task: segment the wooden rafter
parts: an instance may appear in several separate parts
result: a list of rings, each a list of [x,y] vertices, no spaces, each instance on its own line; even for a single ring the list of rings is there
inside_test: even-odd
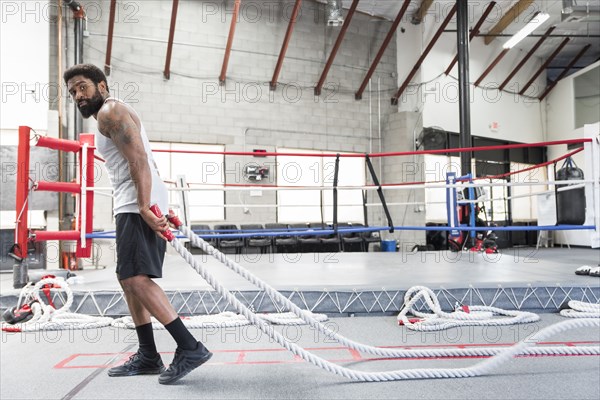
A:
[[[275,70],[272,79],[270,83],[270,89],[275,91],[277,84],[279,75],[291,37],[296,21],[298,17],[301,4],[303,0],[296,0],[286,33],[279,56]]]
[[[566,45],[570,40],[569,38],[565,38],[561,43],[555,50],[548,58],[540,67],[519,93],[520,95],[524,95],[527,90],[533,83],[537,78],[548,66],[551,62],[560,52]]]
[[[412,15],[411,22],[414,24],[420,24],[423,20],[429,9],[433,3],[433,0],[422,0],[418,10]]]
[[[392,104],[397,104],[397,102],[400,97],[409,85],[410,81],[414,76],[431,50],[442,34],[452,18],[456,12],[457,8],[457,4],[455,4],[442,23],[434,35],[434,36],[413,67],[411,71],[398,90],[392,98]]]
[[[360,0],[354,0],[347,14],[342,27],[329,57],[319,80],[314,90],[315,95],[318,96],[321,94],[322,87],[335,57],[343,40],[357,6]]]
[[[240,4],[241,0],[235,0],[234,9],[228,38],[225,52],[221,71],[219,79],[221,86],[225,83],[229,59],[236,27],[239,13]]]
[[[520,0],[512,7],[507,12],[500,20],[488,33],[488,34],[492,36],[486,36],[484,40],[486,45],[490,44],[494,39],[494,35],[502,33],[505,29],[523,13],[535,0]]]
[[[379,50],[359,88],[355,94],[355,99],[360,100],[365,89],[370,79],[382,57],[386,49],[394,35],[396,31],[398,26],[402,19],[410,3],[410,0],[405,0],[398,14],[386,36]]]
[[[587,51],[591,46],[591,44],[588,44],[575,56],[569,64],[556,79],[556,80],[547,87],[544,92],[539,98],[540,101],[544,99],[552,90],[561,79],[563,79],[579,60]]]
[[[527,54],[511,72],[507,78],[503,82],[500,86],[498,90],[503,90],[510,81],[516,74],[533,55],[541,45],[549,36],[553,32],[556,27],[552,25],[546,32],[530,50]]]
[[[111,64],[112,48],[114,28],[115,21],[116,7],[116,0],[111,0],[110,6],[109,17],[109,22],[107,40],[107,47],[105,63],[104,71],[107,76],[110,75],[111,69]]]
[[[171,20],[167,51],[165,66],[164,73],[164,78],[168,80],[170,77],[170,68],[172,53],[173,45],[175,30],[179,0],[173,0]]]

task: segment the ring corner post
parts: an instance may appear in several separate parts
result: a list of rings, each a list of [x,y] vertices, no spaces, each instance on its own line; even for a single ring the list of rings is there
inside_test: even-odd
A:
[[[587,202],[593,205],[590,207],[592,220],[594,226],[594,230],[591,234],[590,240],[592,248],[600,248],[600,159],[600,123],[595,124],[588,124],[584,125],[584,137],[592,140],[584,142],[584,149],[586,170],[592,175],[592,185],[586,185],[586,194]]]
[[[80,195],[79,220],[80,225],[78,229],[80,233],[80,239],[78,242],[76,253],[76,257],[87,258],[91,256],[92,244],[92,239],[87,238],[87,234],[92,233],[93,229],[93,216],[94,194],[93,190],[94,182],[94,164],[95,134],[83,133],[78,137],[82,145],[80,153],[80,165],[81,191]]]
[[[18,131],[17,175],[16,188],[16,210],[14,247],[13,254],[18,262],[14,267],[14,288],[22,288],[27,282],[27,263],[29,232],[28,227],[28,192],[30,157],[30,136],[31,128],[26,126],[19,126]]]

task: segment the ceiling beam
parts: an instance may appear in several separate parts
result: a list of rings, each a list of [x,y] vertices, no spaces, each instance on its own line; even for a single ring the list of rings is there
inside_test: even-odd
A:
[[[579,60],[587,51],[591,46],[591,44],[588,44],[575,56],[569,64],[557,78],[557,79],[547,86],[544,92],[539,98],[541,102],[552,90],[560,80],[564,78],[573,67]]]
[[[499,88],[499,90],[503,90],[510,81],[516,74],[533,55],[541,45],[550,35],[556,27],[552,25],[546,32],[530,50],[527,54],[511,72],[508,76],[502,83]]]
[[[273,76],[270,83],[270,89],[275,91],[277,84],[278,78],[285,56],[293,31],[299,12],[302,0],[296,0],[286,33],[279,56]]]
[[[319,80],[314,90],[314,94],[318,97],[321,93],[322,87],[332,64],[340,47],[355,11],[360,0],[354,0],[347,14],[340,32],[336,40],[336,41]]]
[[[476,81],[474,84],[477,88],[485,78],[508,52],[511,49],[503,49],[499,55],[496,58],[487,68],[482,74]]]
[[[107,46],[105,62],[104,71],[107,76],[109,76],[111,71],[111,66],[112,46],[114,34],[114,29],[116,10],[116,0],[111,0],[110,6],[109,17],[109,22],[107,40]]]
[[[241,0],[235,0],[234,7],[231,24],[225,51],[221,72],[219,77],[219,81],[221,85],[225,84],[227,70],[234,36],[238,18],[240,5]]]
[[[408,86],[410,82],[437,41],[444,31],[446,27],[455,14],[457,9],[457,3],[455,3],[453,7],[444,20],[434,35],[434,36],[413,67],[411,71],[391,100],[392,104],[393,105],[397,104],[398,100]]]
[[[170,68],[172,53],[173,44],[176,24],[178,5],[180,0],[173,0],[172,11],[169,35],[165,65],[164,72],[164,78],[168,80],[170,77]]]
[[[411,19],[411,23],[416,25],[420,24],[423,20],[429,9],[433,3],[433,0],[422,0],[422,1],[418,10],[413,14]]]
[[[524,95],[526,91],[537,78],[547,67],[551,62],[560,52],[564,47],[570,40],[569,38],[565,38],[561,43],[536,72],[519,93],[520,95]]]
[[[384,40],[363,81],[359,88],[355,94],[355,99],[360,100],[365,89],[384,53],[395,33],[399,24],[401,21],[410,3],[410,0],[404,0],[403,4]]]
[[[471,41],[480,31],[481,26],[482,26],[486,19],[493,9],[496,4],[493,0],[488,6],[476,24],[471,31],[469,39]],[[449,75],[454,66],[458,60],[458,54],[456,54],[454,58],[448,67],[445,72],[446,75]]]
[[[535,0],[520,0],[512,7],[488,33],[493,35],[494,34],[502,33],[505,29],[523,13]],[[494,40],[494,36],[487,36],[484,41],[485,44],[488,45]]]

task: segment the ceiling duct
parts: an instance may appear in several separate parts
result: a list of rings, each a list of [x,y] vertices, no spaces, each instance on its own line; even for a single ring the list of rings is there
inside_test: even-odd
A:
[[[600,22],[600,6],[591,6],[588,4],[582,5],[578,5],[576,1],[572,0],[563,0],[563,5],[561,15],[561,22]]]
[[[343,26],[344,20],[342,13],[342,0],[327,0],[326,15],[327,13],[327,26]]]

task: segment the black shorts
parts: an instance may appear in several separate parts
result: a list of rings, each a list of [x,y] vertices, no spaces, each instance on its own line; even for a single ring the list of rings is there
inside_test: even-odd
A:
[[[162,278],[162,268],[166,247],[166,242],[158,236],[146,223],[139,214],[133,213],[122,213],[116,215],[116,240],[117,262],[116,272],[119,280],[126,279],[138,275],[146,275],[152,278]]]

